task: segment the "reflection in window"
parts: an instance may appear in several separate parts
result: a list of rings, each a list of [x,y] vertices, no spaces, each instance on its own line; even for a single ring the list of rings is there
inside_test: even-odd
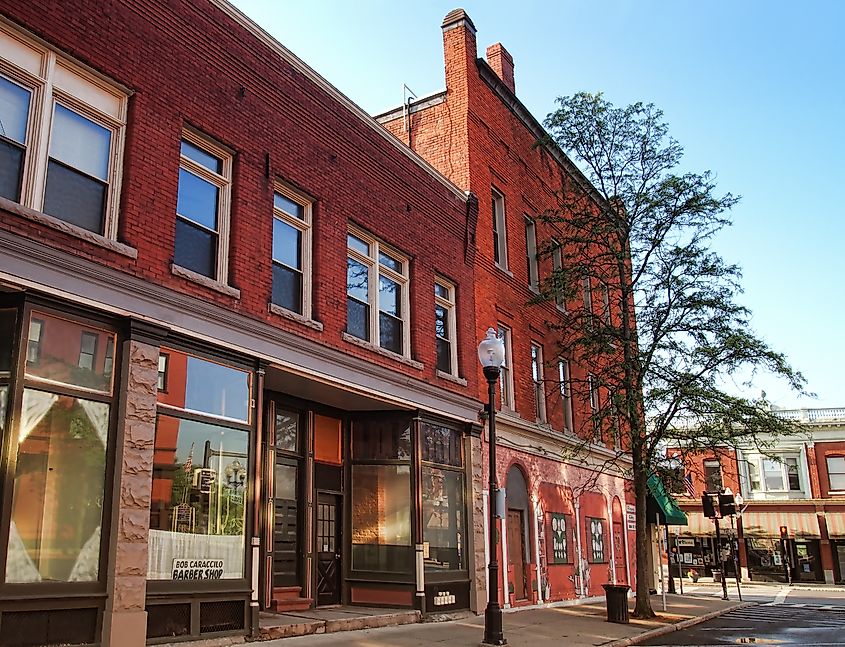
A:
[[[435,292],[435,322],[436,344],[436,360],[437,370],[448,374],[457,375],[457,352],[455,340],[456,335],[455,306],[455,289],[453,285],[439,278],[434,284]]]
[[[103,330],[96,330],[88,326],[84,327],[75,322],[43,313],[38,313],[33,315],[30,321],[27,350],[26,377],[48,382],[100,392],[108,392],[111,388],[111,374],[106,374],[102,365],[98,366],[94,359],[96,348],[114,338],[114,334]]]
[[[426,571],[464,570],[465,568],[463,477],[461,472],[422,466],[422,504],[424,540],[428,547],[425,563]]]
[[[158,361],[158,371],[157,388],[159,392],[167,392],[167,371],[169,355],[166,353],[160,353]]]
[[[352,531],[352,569],[359,571],[398,572],[409,573],[413,563],[411,533],[410,465],[352,465],[351,513]]]
[[[149,579],[172,579],[173,559],[223,560],[221,578],[243,578],[243,562],[245,546],[245,501],[248,488],[248,431],[159,414],[156,428],[149,547]]]
[[[422,461],[431,462],[443,465],[458,467],[462,466],[461,437],[460,432],[445,426],[425,422],[421,424],[422,444]]]
[[[354,460],[409,460],[411,455],[411,434],[409,420],[390,418],[388,419],[371,419],[353,422],[352,429],[352,454]]]
[[[167,348],[165,361],[167,393],[158,393],[160,403],[224,418],[246,422],[249,421],[250,387],[249,373],[247,372]],[[161,363],[159,369],[161,374]]]
[[[275,442],[276,448],[288,452],[298,452],[298,437],[299,417],[298,413],[280,409],[276,409],[274,429],[275,433]]]
[[[18,444],[6,571],[6,582],[70,581],[97,581],[99,574],[100,544],[109,412],[109,404],[27,389],[23,393],[22,413],[18,434]]]

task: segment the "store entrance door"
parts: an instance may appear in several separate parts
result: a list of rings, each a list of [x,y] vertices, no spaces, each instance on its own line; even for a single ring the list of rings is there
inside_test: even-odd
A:
[[[322,606],[340,604],[341,560],[341,499],[339,495],[319,492],[317,499],[316,521],[317,587],[317,605]]]
[[[515,600],[527,599],[525,578],[524,543],[524,525],[523,512],[519,510],[509,509],[507,519],[508,553],[510,564],[512,568]]]

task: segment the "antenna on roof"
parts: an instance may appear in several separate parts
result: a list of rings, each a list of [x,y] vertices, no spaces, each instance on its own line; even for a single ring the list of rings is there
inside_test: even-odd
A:
[[[417,99],[417,96],[407,85],[403,84],[403,121],[404,131],[407,132],[409,128],[409,123],[410,107],[413,99]]]

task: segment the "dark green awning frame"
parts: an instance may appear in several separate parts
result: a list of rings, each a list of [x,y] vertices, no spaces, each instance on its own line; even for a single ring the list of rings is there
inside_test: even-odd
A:
[[[648,479],[647,483],[650,494],[647,508],[649,520],[653,519],[655,511],[659,516],[660,523],[664,525],[687,526],[688,522],[686,515],[678,506],[675,500],[667,491],[663,483],[656,474],[651,474]]]

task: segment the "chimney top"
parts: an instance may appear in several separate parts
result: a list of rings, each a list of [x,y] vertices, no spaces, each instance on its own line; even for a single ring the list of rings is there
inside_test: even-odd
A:
[[[513,92],[515,92],[515,88],[514,65],[512,55],[499,43],[495,43],[487,48],[486,53],[486,58],[489,65],[506,86]]]
[[[463,8],[451,10],[444,18],[441,26],[444,31],[464,25],[467,27],[475,34],[477,30],[473,22]]]

